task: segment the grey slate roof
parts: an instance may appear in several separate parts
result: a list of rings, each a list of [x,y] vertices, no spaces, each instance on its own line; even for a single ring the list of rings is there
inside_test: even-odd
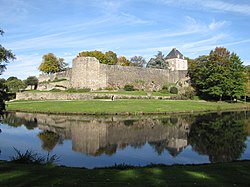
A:
[[[166,56],[166,59],[171,59],[175,58],[184,59],[183,53],[182,55],[176,48],[173,48],[171,52]]]

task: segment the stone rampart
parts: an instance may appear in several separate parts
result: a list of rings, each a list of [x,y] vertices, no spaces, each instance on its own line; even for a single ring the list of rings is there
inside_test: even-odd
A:
[[[133,84],[136,88],[143,89],[147,88],[152,82],[156,85],[156,89],[160,89],[164,84],[169,82],[174,83],[182,79],[186,78],[187,72],[186,70],[172,71],[163,69],[147,68],[134,67],[128,66],[112,65],[100,64],[96,58],[92,57],[78,57],[73,60],[72,69],[71,86],[74,88],[80,88],[85,87],[93,89],[91,90],[96,90],[100,88],[104,88],[111,87],[116,89],[123,88],[127,84]]]
[[[106,94],[82,93],[71,93],[61,92],[63,93],[57,92],[20,92],[16,93],[16,100],[81,100],[100,99],[110,99],[110,101],[113,95],[115,100],[116,99],[161,99],[165,99],[163,100],[172,99],[177,99],[173,96],[174,97],[168,96],[149,96],[151,97],[145,96],[135,96],[131,95],[115,94]]]
[[[93,90],[111,88],[115,89],[119,89],[123,88],[127,84],[132,84],[135,88],[147,90],[154,83],[154,89],[158,90],[161,89],[164,84],[169,83],[176,83],[177,81],[185,79],[187,75],[187,70],[178,70],[172,71],[167,69],[145,68],[129,66],[112,65],[102,64],[94,57],[78,57],[73,60],[72,65],[72,69],[67,69],[66,71],[53,74],[45,75],[39,75],[39,82],[51,82],[56,80],[65,79],[69,80],[68,88],[90,88]],[[41,89],[50,90],[51,86],[47,86],[42,85]]]
[[[63,79],[70,80],[72,75],[72,70],[73,69],[69,68],[64,71],[51,74],[40,74],[38,78],[38,79],[40,83],[42,82],[49,81],[53,81],[57,79]]]

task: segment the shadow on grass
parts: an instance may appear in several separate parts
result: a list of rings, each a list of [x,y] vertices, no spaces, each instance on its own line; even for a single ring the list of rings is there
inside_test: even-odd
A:
[[[124,169],[111,168],[87,170],[88,169],[59,167],[53,167],[34,165],[28,165],[4,162],[0,162],[0,186],[89,186],[93,187],[98,186],[243,186],[249,186],[250,184],[249,177],[250,179],[250,161],[243,161],[239,162],[219,164],[198,165],[194,166],[190,165],[186,166],[179,165],[175,166],[158,166],[140,167]]]

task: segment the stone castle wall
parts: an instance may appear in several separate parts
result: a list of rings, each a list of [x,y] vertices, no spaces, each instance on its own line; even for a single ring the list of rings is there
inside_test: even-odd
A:
[[[140,89],[147,89],[154,84],[154,89],[158,90],[161,89],[164,84],[169,83],[175,83],[180,80],[185,79],[187,75],[187,70],[177,70],[173,71],[165,69],[145,68],[128,66],[112,65],[101,64],[96,58],[92,57],[78,57],[73,60],[72,65],[72,69],[62,72],[49,75],[39,75],[39,82],[48,81],[53,81],[57,78],[58,79],[65,79],[69,80],[69,83],[65,84],[72,88],[90,88],[93,90],[109,88],[118,89],[123,88],[127,84],[132,84],[135,88]]]
[[[53,81],[57,78],[58,79],[65,79],[70,80],[72,75],[72,69],[70,68],[68,68],[64,71],[51,74],[40,74],[38,78],[39,80],[39,82],[49,81]]]
[[[71,86],[75,88],[87,87],[96,90],[100,88],[105,88],[110,87],[118,89],[123,87],[127,84],[131,84],[135,85],[135,87],[144,89],[148,86],[153,82],[156,86],[156,89],[161,89],[162,86],[168,82],[174,83],[182,79],[186,78],[187,72],[186,70],[172,71],[163,69],[147,68],[133,67],[129,66],[111,65],[101,64],[96,58],[90,57],[78,57],[73,60],[72,71]]]

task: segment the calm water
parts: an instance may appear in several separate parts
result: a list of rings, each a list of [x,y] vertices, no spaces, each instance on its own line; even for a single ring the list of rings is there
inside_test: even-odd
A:
[[[9,160],[11,156],[15,155],[14,147],[24,153],[27,150],[31,150],[43,156],[48,154],[61,156],[57,164],[61,165],[92,168],[97,167],[111,166],[117,164],[125,164],[141,166],[151,164],[193,164],[215,162],[222,162],[243,159],[250,159],[250,112],[240,112],[206,114],[200,115],[147,116],[111,117],[75,116],[17,113],[13,113],[5,114],[0,124],[1,133],[0,134],[0,160]]]

